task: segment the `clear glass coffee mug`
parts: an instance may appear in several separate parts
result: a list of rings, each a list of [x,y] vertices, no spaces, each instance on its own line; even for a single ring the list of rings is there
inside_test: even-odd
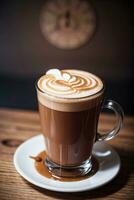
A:
[[[123,122],[123,110],[119,104],[112,100],[103,100],[104,94],[104,88],[96,94],[86,98],[68,100],[68,99],[57,98],[53,96],[47,94],[42,91],[37,84],[37,93],[39,106],[39,110],[42,130],[45,140],[46,151],[47,157],[44,162],[47,167],[49,171],[53,176],[60,177],[76,177],[83,176],[90,172],[92,168],[92,162],[91,160],[93,145],[96,141],[100,141],[109,140],[113,138],[119,131],[122,126]],[[99,117],[101,110],[105,108],[114,111],[116,118],[116,126],[109,133],[103,134],[99,134],[97,130]]]

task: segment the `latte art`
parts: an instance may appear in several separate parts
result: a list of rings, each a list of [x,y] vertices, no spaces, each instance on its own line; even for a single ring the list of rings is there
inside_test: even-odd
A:
[[[92,74],[84,71],[76,70],[64,70],[52,69],[48,71],[47,71],[46,75],[43,76],[39,79],[38,84],[39,88],[45,93],[56,96],[56,97],[67,98],[79,98],[89,96],[95,94],[102,89],[103,85],[101,80],[99,78]]]

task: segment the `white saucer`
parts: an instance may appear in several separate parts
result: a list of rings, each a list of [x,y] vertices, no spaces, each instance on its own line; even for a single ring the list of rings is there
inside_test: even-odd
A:
[[[16,151],[14,155],[14,164],[16,169],[23,178],[24,178],[31,183],[42,188],[44,188],[50,190],[62,192],[78,192],[82,191],[91,190],[101,186],[107,183],[113,179],[117,174],[119,172],[120,166],[120,159],[118,155],[113,148],[109,145],[103,142],[98,142],[94,145],[93,152],[93,153],[99,162],[99,169],[92,177],[84,179],[79,181],[67,182],[63,182],[56,180],[51,179],[44,177],[37,172],[34,166],[34,160],[30,159],[29,156],[31,155],[36,157],[39,153],[45,149],[44,143],[44,139],[42,135],[38,135],[28,140],[19,146]]]

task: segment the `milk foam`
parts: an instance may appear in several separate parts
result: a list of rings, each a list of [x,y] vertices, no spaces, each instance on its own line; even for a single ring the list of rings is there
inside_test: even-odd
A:
[[[46,72],[46,74],[39,79],[38,84],[39,89],[43,92],[49,95],[51,95],[59,98],[63,98],[72,99],[88,97],[93,95],[97,93],[103,88],[103,84],[101,80],[96,76],[88,72],[83,71],[79,70],[71,70],[69,69],[67,70],[51,69],[50,70]]]

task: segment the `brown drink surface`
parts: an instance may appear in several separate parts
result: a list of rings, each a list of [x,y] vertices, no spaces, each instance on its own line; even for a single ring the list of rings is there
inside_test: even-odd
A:
[[[67,70],[62,72],[56,77],[63,75],[66,80],[57,80],[53,74],[49,74],[41,78],[38,83],[38,93],[39,109],[42,131],[45,137],[46,151],[47,156],[49,159],[57,164],[65,166],[73,166],[81,164],[89,158],[90,158],[93,145],[96,136],[98,119],[102,100],[103,94],[102,88],[103,86],[101,81],[92,74],[81,71],[82,76],[75,76],[78,72],[77,70]],[[40,90],[44,87],[46,87],[46,90]],[[92,78],[88,80],[88,75],[90,78],[90,74]],[[73,74],[71,76],[69,72]],[[46,79],[44,83],[44,78]],[[68,78],[70,75],[70,79]]]

